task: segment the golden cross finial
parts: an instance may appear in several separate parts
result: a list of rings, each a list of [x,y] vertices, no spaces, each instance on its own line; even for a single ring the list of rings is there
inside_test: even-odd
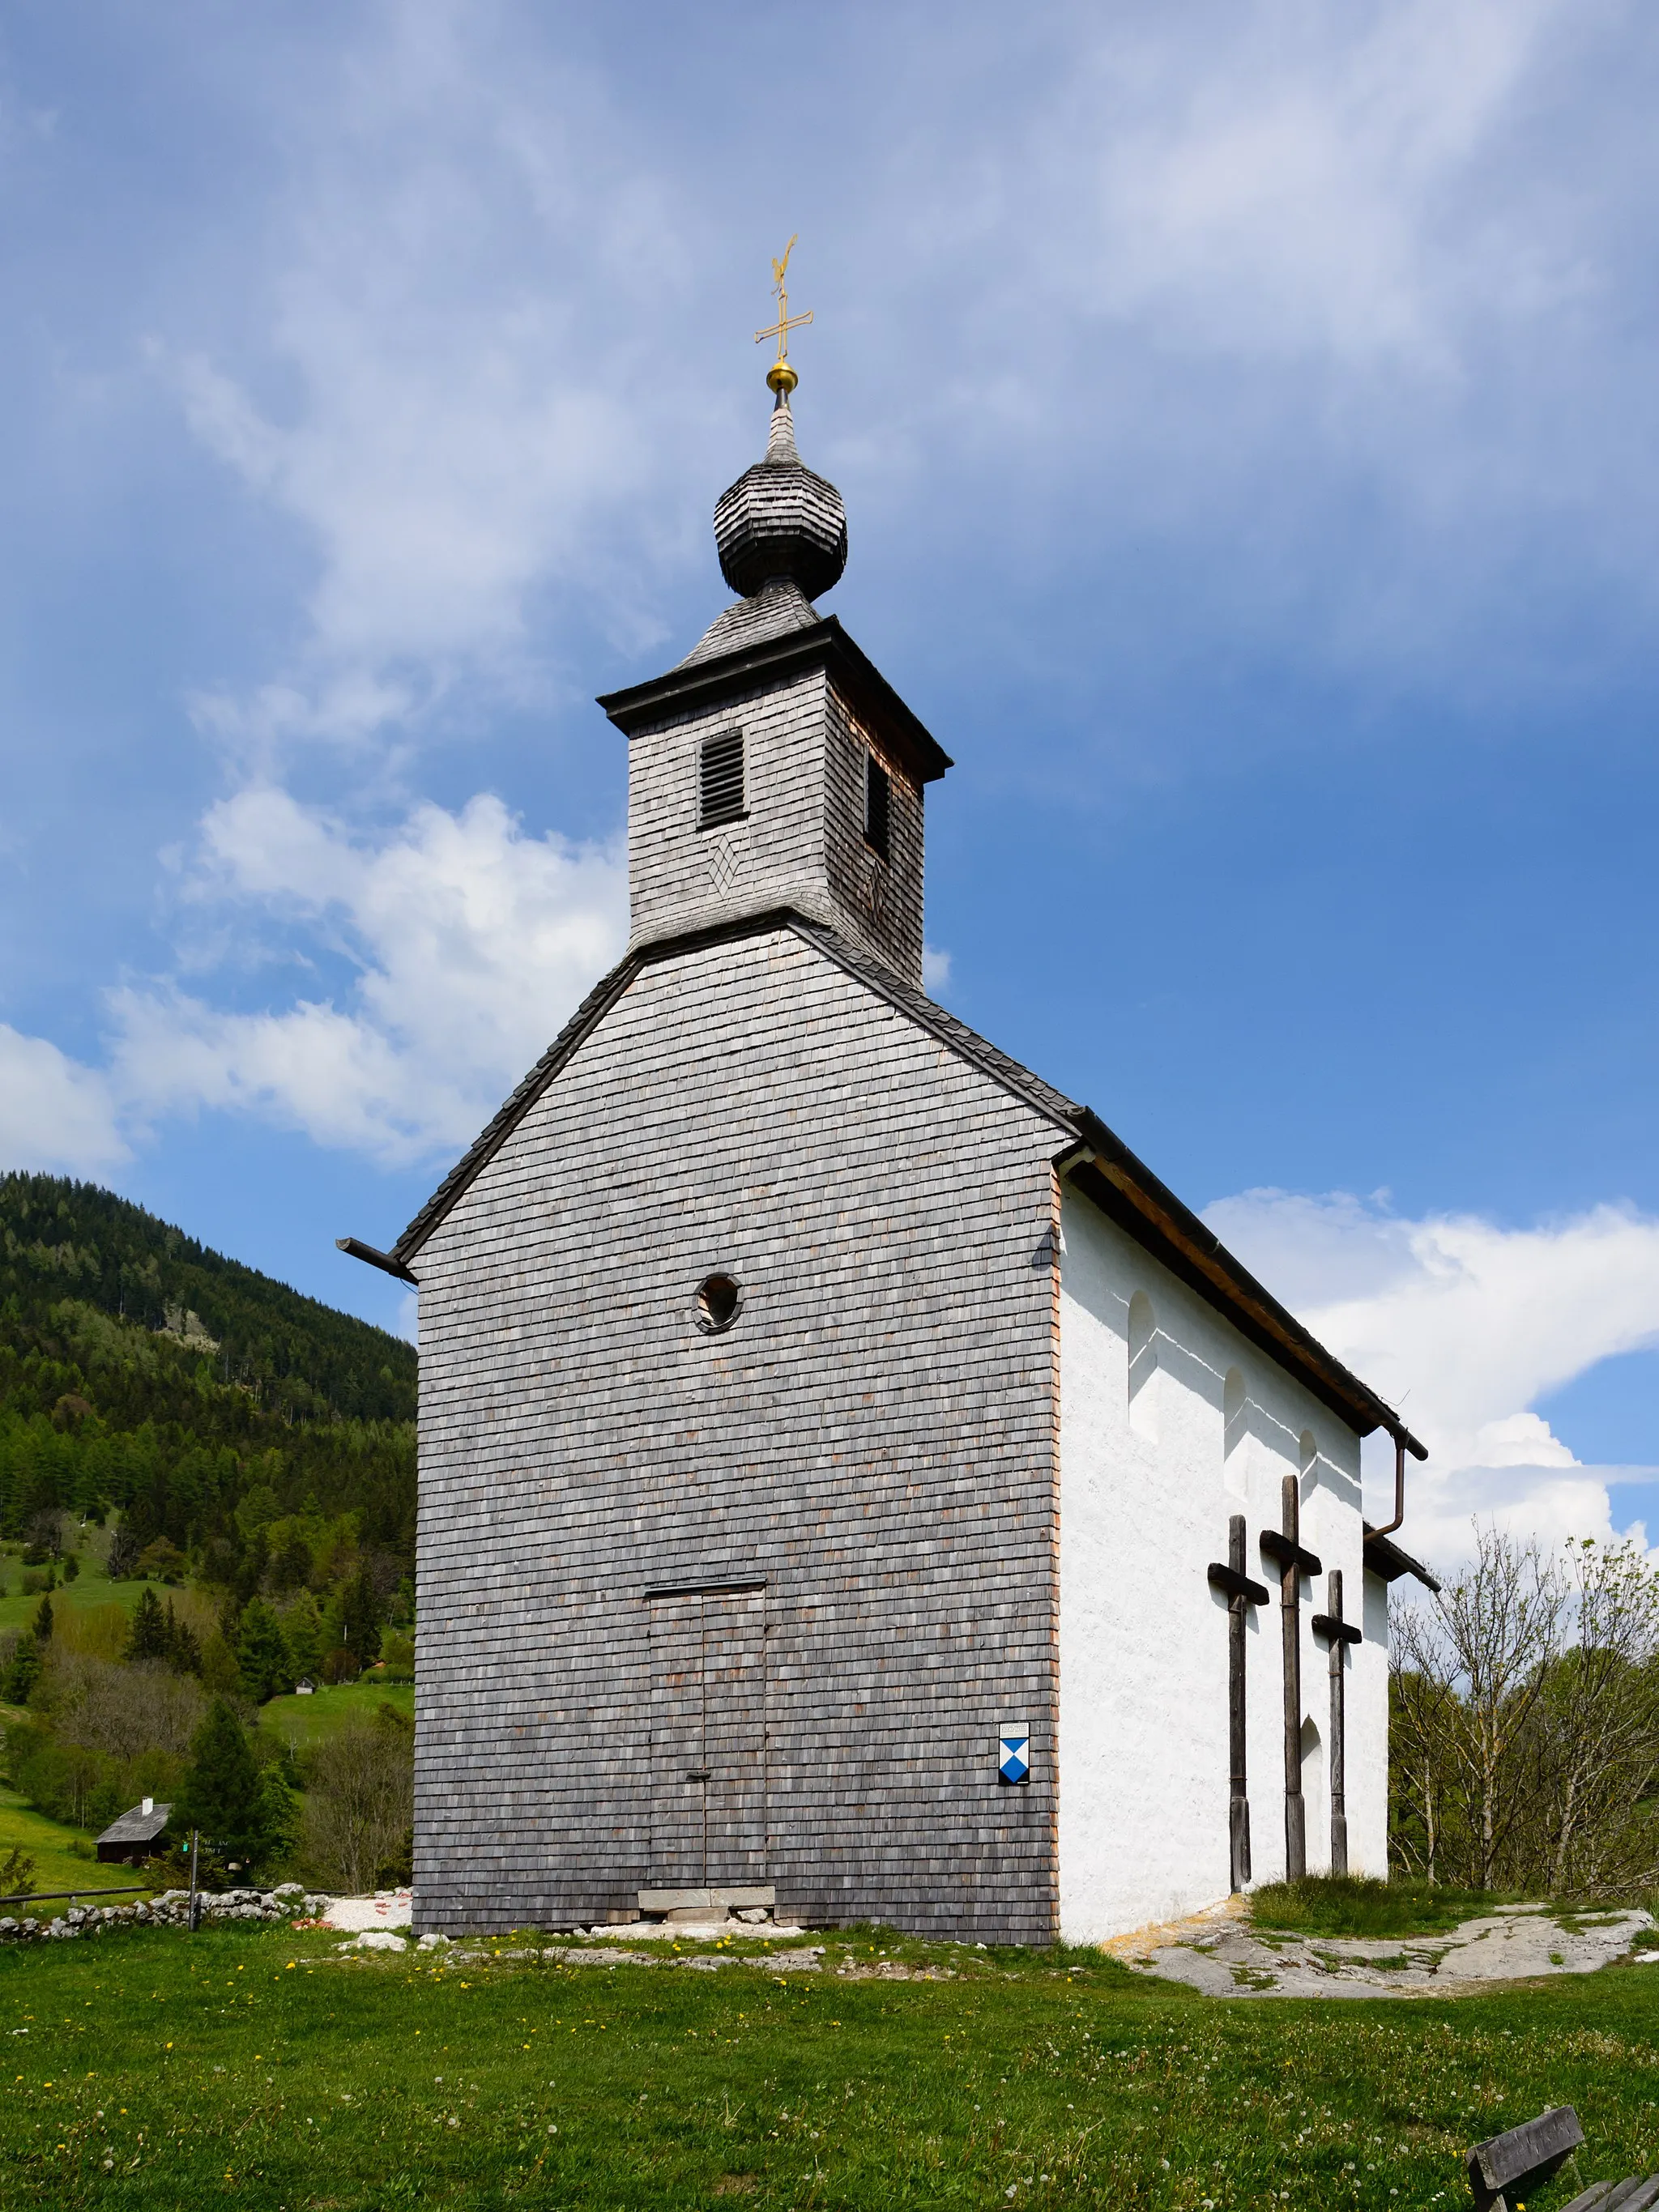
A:
[[[781,258],[774,258],[771,264],[775,280],[774,290],[778,302],[778,316],[775,324],[754,333],[756,343],[775,336],[778,342],[777,359],[766,380],[775,390],[793,388],[798,379],[787,362],[787,335],[791,330],[813,322],[811,310],[792,317],[788,313],[787,286],[787,266],[798,234],[791,238]]]

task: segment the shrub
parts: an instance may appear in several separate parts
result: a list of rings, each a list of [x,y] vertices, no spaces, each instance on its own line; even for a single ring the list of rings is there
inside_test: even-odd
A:
[[[160,1537],[144,1548],[136,1561],[136,1572],[142,1577],[158,1578],[167,1583],[176,1584],[182,1580],[187,1564],[183,1553],[167,1537]]]
[[[0,1898],[15,1900],[33,1893],[36,1886],[33,1879],[36,1869],[36,1860],[25,1853],[21,1846],[13,1845],[0,1862]]]

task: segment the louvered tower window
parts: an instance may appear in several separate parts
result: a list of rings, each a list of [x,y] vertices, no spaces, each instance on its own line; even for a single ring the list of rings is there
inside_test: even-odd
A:
[[[866,754],[864,834],[866,843],[884,860],[889,858],[890,796],[889,775],[873,756]]]
[[[745,817],[744,745],[742,731],[733,729],[704,741],[700,754],[700,828],[710,828]]]

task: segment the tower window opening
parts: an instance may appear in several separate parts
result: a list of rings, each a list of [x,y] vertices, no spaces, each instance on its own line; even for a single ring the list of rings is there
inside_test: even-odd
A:
[[[889,858],[890,836],[890,791],[889,774],[872,755],[866,754],[864,838],[866,844],[884,860]]]
[[[741,730],[732,730],[707,739],[700,750],[699,828],[708,829],[746,817],[744,783],[744,738]]]

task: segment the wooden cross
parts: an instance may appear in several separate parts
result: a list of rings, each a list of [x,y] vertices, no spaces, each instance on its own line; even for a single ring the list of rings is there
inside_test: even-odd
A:
[[[1285,1801],[1286,1880],[1297,1881],[1306,1874],[1305,1804],[1302,1791],[1302,1729],[1299,1623],[1300,1581],[1303,1572],[1316,1577],[1323,1571],[1320,1558],[1302,1547],[1299,1540],[1299,1482],[1296,1475],[1285,1475],[1281,1485],[1281,1530],[1263,1530],[1259,1540],[1261,1551],[1280,1565],[1284,1705]]]
[[[1267,1589],[1244,1574],[1246,1534],[1244,1516],[1230,1516],[1228,1563],[1211,1562],[1206,1571],[1209,1584],[1226,1594],[1229,1601],[1230,1836],[1231,1890],[1239,1893],[1251,1878],[1249,1820],[1247,1780],[1246,1700],[1246,1651],[1247,1607],[1268,1601]]]
[[[1343,1616],[1343,1577],[1340,1570],[1333,1570],[1328,1577],[1330,1613],[1314,1616],[1311,1626],[1316,1633],[1328,1638],[1329,1645],[1331,1840],[1330,1872],[1345,1875],[1348,1870],[1345,1764],[1345,1645],[1363,1641],[1360,1629],[1346,1622]]]
[[[773,258],[772,263],[779,313],[775,324],[755,333],[755,343],[775,336],[778,342],[777,361],[780,365],[787,362],[787,343],[788,332],[793,329],[811,324],[813,318],[811,311],[792,317],[788,313],[786,284],[787,264],[797,237],[793,236],[781,259]]]

